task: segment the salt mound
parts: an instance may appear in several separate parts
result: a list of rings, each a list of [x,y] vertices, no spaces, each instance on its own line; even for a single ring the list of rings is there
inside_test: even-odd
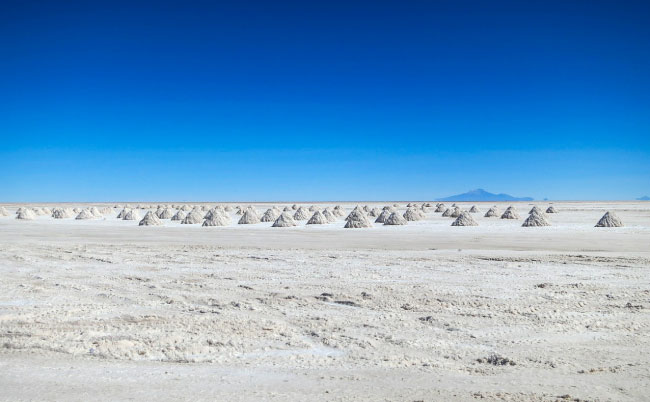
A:
[[[78,220],[92,219],[95,218],[95,217],[89,209],[84,209],[77,215],[75,219]]]
[[[546,213],[558,213],[557,209],[554,208],[554,206],[549,206],[546,211]]]
[[[274,222],[281,214],[282,213],[278,213],[275,209],[271,208],[269,208],[263,215],[261,218],[261,222]]]
[[[607,211],[601,218],[595,226],[596,227],[622,227],[624,226],[622,222],[617,216],[614,212]]]
[[[295,203],[291,208],[295,211],[296,209],[297,211],[298,207]]]
[[[55,208],[53,212],[52,213],[52,217],[56,219],[61,219],[70,218],[71,216],[65,209],[59,208]]]
[[[255,210],[251,208],[247,208],[238,222],[238,224],[253,224],[260,223],[260,218],[257,214]]]
[[[121,209],[123,210],[119,212],[117,216],[117,219],[123,219],[124,217],[127,213],[128,212],[127,209]]]
[[[187,205],[183,205],[180,209],[185,212],[188,212],[192,210],[192,209],[189,205],[185,204]]]
[[[375,221],[375,223],[385,223],[386,220],[392,213],[394,213],[389,210],[383,210],[381,214],[379,215]]]
[[[139,226],[157,226],[162,225],[162,222],[156,214],[150,211],[149,211],[139,223]]]
[[[480,210],[474,205],[470,208],[469,212],[472,213],[480,213]]]
[[[90,213],[95,217],[102,217],[103,215],[99,210],[97,207],[91,207],[90,209]]]
[[[173,221],[181,221],[185,219],[186,215],[186,213],[181,209],[170,219]]]
[[[451,226],[478,226],[478,224],[473,218],[469,212],[462,212],[457,218],[454,222],[452,222]]]
[[[550,224],[543,214],[543,213],[535,211],[535,212],[531,213],[527,219],[526,219],[522,225],[522,227],[531,227],[550,226]]]
[[[198,224],[202,222],[203,220],[203,214],[198,211],[191,211],[191,212],[187,214],[183,220],[182,219],[181,224]]]
[[[296,220],[306,220],[310,218],[309,212],[306,208],[302,207],[300,207],[295,213],[293,217]]]
[[[353,210],[346,219],[346,223],[344,228],[366,228],[372,226],[365,214],[360,210]]]
[[[45,216],[46,215],[50,215],[52,214],[52,210],[50,208],[45,207],[41,208],[41,209]]]
[[[0,216],[9,216],[9,212],[8,211],[4,206],[0,206]]]
[[[172,209],[170,208],[166,208],[162,210],[162,212],[157,216],[161,219],[170,219],[173,217],[174,213]]]
[[[543,214],[543,211],[535,205],[536,206],[533,206],[529,213],[530,214],[534,213]]]
[[[311,205],[309,208],[310,213],[311,212],[314,212],[318,210],[318,209],[315,205]]]
[[[514,208],[509,207],[509,208],[505,210],[505,211],[501,216],[500,218],[503,219],[520,219],[520,216],[519,216]]]
[[[458,207],[455,207],[453,212],[451,213],[450,217],[455,218],[459,217],[463,211]]]
[[[21,220],[32,220],[36,218],[36,216],[33,211],[32,211],[28,209],[21,209],[23,210],[19,210],[16,216],[16,219]]]
[[[320,211],[316,211],[306,224],[324,224],[328,223],[327,219],[325,217]]]
[[[401,215],[397,212],[393,212],[383,221],[384,225],[406,225],[407,223],[407,219],[406,219]],[[383,211],[386,212],[388,211]]]
[[[412,207],[407,209],[403,216],[407,221],[418,221],[424,219],[425,217],[421,210],[418,209],[414,207]]]
[[[345,215],[345,211],[344,210],[340,205],[336,205],[333,210],[334,215],[340,217],[344,216]]]
[[[285,206],[282,211],[284,212],[288,212],[292,211],[292,208],[288,206]]]
[[[99,211],[102,213],[100,214],[105,215],[113,213],[113,209],[109,207],[105,207]]]
[[[442,213],[442,217],[451,217],[451,216],[453,212],[450,208],[448,208]]]
[[[128,211],[127,212],[123,217],[122,219],[125,220],[139,220],[140,218],[139,213],[134,209]]]
[[[73,213],[77,214],[81,212],[81,209],[77,207],[76,207],[74,208],[73,209]]]
[[[210,219],[206,219],[203,223],[202,226],[206,227],[211,226],[226,226],[230,225],[231,222],[230,217],[225,214],[219,213],[221,212],[215,212]]]
[[[289,227],[296,226],[297,224],[291,215],[287,212],[283,212],[276,220],[273,224],[272,227]]]
[[[489,209],[484,216],[485,217],[496,217],[498,216],[498,212],[496,208],[493,207]]]

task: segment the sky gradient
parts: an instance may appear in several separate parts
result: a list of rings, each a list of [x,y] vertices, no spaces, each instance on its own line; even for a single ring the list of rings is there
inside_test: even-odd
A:
[[[6,1],[0,21],[0,201],[65,201],[160,200],[196,201],[295,200],[421,200],[438,198],[477,188],[542,199],[632,199],[650,193],[650,3],[581,1],[541,2],[430,1],[224,2],[90,2]]]

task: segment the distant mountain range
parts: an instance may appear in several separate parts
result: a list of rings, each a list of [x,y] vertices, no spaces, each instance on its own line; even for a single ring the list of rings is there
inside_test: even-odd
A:
[[[437,199],[440,201],[507,201],[531,201],[534,199],[530,197],[515,197],[504,193],[498,194],[491,193],[486,191],[482,189],[476,189],[462,194],[454,195],[449,197]]]
[[[646,196],[648,195],[644,196],[643,196],[636,199],[636,200],[645,201],[650,201],[650,196]]]

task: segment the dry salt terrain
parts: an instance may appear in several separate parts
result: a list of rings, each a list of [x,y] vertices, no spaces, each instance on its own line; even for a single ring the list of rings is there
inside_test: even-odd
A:
[[[124,205],[5,205],[9,215],[0,218],[0,400],[86,400],[355,401],[443,401],[466,400],[551,401],[558,400],[633,401],[650,399],[650,202],[555,202],[558,213],[546,215],[551,227],[520,227],[534,204],[546,211],[549,202],[520,202],[515,204],[521,219],[509,220],[482,216],[495,203],[476,203],[480,213],[471,214],[479,226],[450,226],[454,220],[429,207],[422,219],[400,227],[375,224],[371,228],[344,229],[345,217],[356,204],[341,203],[346,214],[327,224],[272,227],[273,221],[240,226],[235,210],[229,211],[230,226],[203,227],[162,219],[162,226],[138,226],[138,222],[115,219]],[[111,208],[94,220],[56,219],[44,213],[31,220],[15,220],[17,208],[91,207]],[[614,211],[626,226],[613,228],[593,227],[606,211]],[[154,202],[138,210],[141,218],[159,204]],[[273,204],[255,204],[260,216]],[[400,215],[406,211],[406,202],[397,202]],[[361,203],[373,208],[395,203]],[[512,203],[496,203],[500,213]],[[458,203],[467,211],[474,203]],[[337,204],[315,204],[320,209]]]

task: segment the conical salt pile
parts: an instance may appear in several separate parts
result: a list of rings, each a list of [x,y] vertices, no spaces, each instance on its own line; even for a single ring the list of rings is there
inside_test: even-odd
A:
[[[173,217],[174,213],[172,209],[170,208],[164,208],[158,217],[161,219],[170,219]]]
[[[533,208],[529,211],[529,214],[536,213],[543,214],[543,211],[535,205],[535,206],[531,207]]]
[[[192,209],[189,205],[185,204],[187,205],[183,205],[180,209],[184,212],[188,212],[192,210]]]
[[[139,226],[158,226],[162,225],[162,222],[154,212],[150,211],[149,211],[139,223]]]
[[[36,216],[33,211],[30,210],[25,208],[26,209],[19,210],[16,216],[16,219],[21,220],[32,220],[36,218]]]
[[[182,221],[185,219],[186,215],[186,214],[182,209],[178,211],[177,211],[175,215],[171,218],[171,221]]]
[[[9,216],[9,212],[8,211],[4,206],[0,206],[0,216]]]
[[[119,212],[117,216],[117,219],[123,219],[125,215],[126,215],[128,211],[125,209],[121,209],[123,210]]]
[[[607,211],[603,216],[598,222],[595,226],[596,227],[622,227],[624,226],[622,222],[617,216],[614,212]]]
[[[312,212],[314,212],[318,210],[318,208],[314,205],[313,205],[309,207],[309,211]]]
[[[287,212],[283,212],[276,220],[273,224],[272,227],[289,227],[296,226],[297,224],[291,215]]]
[[[397,212],[393,212],[383,221],[384,225],[406,225],[408,221],[402,215]],[[386,212],[388,211],[383,211]]]
[[[455,218],[459,217],[463,211],[458,207],[455,207],[453,211],[450,216],[450,217]]]
[[[375,223],[385,223],[386,220],[392,213],[394,213],[389,210],[383,210],[380,215],[376,218]]]
[[[44,207],[43,206],[42,211],[44,214],[45,215],[50,215],[52,214],[52,210],[50,208]]]
[[[98,208],[95,207],[91,207],[93,208],[90,208],[90,213],[95,217],[102,217],[103,215]]]
[[[333,212],[335,216],[340,217],[345,216],[345,212],[343,208],[339,205],[338,205],[334,207]]]
[[[354,210],[350,213],[346,219],[346,223],[344,228],[366,228],[372,226],[365,214],[360,210]]]
[[[442,212],[442,217],[451,217],[453,210],[449,208],[445,209],[443,213]]]
[[[282,211],[285,212],[289,212],[293,211],[291,207],[287,206],[285,206]]]
[[[261,218],[261,222],[273,222],[278,218],[281,213],[278,213],[275,209],[271,208],[269,208],[263,215]]]
[[[92,212],[88,209],[84,209],[77,215],[75,219],[77,220],[81,220],[92,219],[96,217],[91,213]]]
[[[378,217],[381,213],[382,211],[378,208],[375,207],[370,210],[368,214],[369,217]]]
[[[333,212],[333,209],[329,207],[328,207],[324,209],[322,213],[325,218],[326,218],[328,222],[332,222],[336,221],[336,217]]]
[[[493,207],[489,209],[484,216],[485,217],[498,217],[498,212],[496,208]]]
[[[550,226],[550,224],[542,212],[535,211],[534,212],[530,214],[528,218],[526,219],[522,225],[522,227],[531,227]]]
[[[291,208],[295,211],[296,209],[297,211],[298,207],[295,203]]]
[[[140,218],[139,213],[134,209],[128,211],[127,212],[123,217],[122,219],[125,220],[139,220]]]
[[[230,217],[224,213],[221,213],[217,211],[217,212],[213,213],[210,219],[206,219],[203,223],[202,226],[206,227],[209,226],[226,226],[230,225],[231,221]]]
[[[81,212],[81,209],[77,207],[76,207],[74,208],[73,209],[73,213],[77,214]]]
[[[52,217],[56,219],[62,219],[69,218],[70,216],[66,210],[61,208],[55,208],[52,213]]]
[[[454,222],[452,222],[451,226],[478,226],[478,224],[473,218],[469,212],[462,212],[457,218]]]
[[[403,216],[407,221],[418,221],[424,219],[424,215],[420,210],[415,207],[412,207],[407,209]]]
[[[109,207],[105,207],[100,210],[100,211],[102,215],[107,215],[113,213],[113,209]]]
[[[251,208],[247,208],[238,222],[238,224],[255,224],[260,223],[260,218],[257,214],[255,210]]]
[[[191,212],[187,214],[183,220],[182,219],[181,224],[198,224],[202,222],[203,220],[203,215],[201,212],[197,211],[191,211]]]
[[[310,218],[310,216],[309,211],[305,208],[300,206],[293,216],[294,219],[297,220],[306,220]]]
[[[547,208],[546,213],[558,213],[557,209],[553,208],[555,207],[553,206],[552,205]]]
[[[472,213],[480,213],[480,210],[475,206],[477,205],[473,205],[470,209],[469,212]]]
[[[517,213],[515,209],[511,207],[510,207],[504,211],[500,218],[503,219],[520,219],[520,217]]]
[[[325,224],[329,222],[327,220],[320,211],[316,211],[308,221],[307,223],[308,225],[313,224]]]

